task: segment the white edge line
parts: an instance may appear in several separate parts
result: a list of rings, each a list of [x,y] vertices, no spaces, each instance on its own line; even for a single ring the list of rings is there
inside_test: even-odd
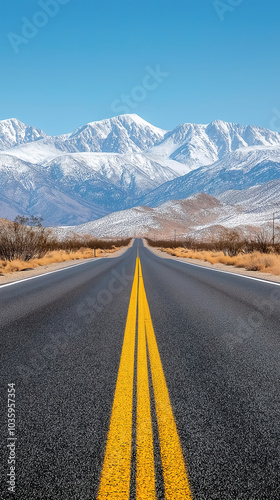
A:
[[[2,288],[3,288],[14,285],[24,282],[42,277],[48,275],[59,272],[68,270],[73,268],[79,266],[86,264],[90,262],[95,262],[99,260],[101,260],[100,256],[99,258],[91,259],[85,262],[67,266],[63,268],[52,271],[51,271],[44,273],[31,277],[22,279],[1,285],[0,286],[0,292]]]
[[[209,267],[191,263],[176,259],[171,259],[186,265],[188,265],[202,269],[207,269],[207,270],[221,273],[226,274],[233,276],[237,276],[243,278],[249,279],[263,283],[265,283],[276,286],[280,286],[280,283],[259,278],[257,278],[241,274],[228,271],[218,270],[220,269],[214,269]],[[146,248],[152,253],[162,259],[167,259],[154,253],[147,246]]]

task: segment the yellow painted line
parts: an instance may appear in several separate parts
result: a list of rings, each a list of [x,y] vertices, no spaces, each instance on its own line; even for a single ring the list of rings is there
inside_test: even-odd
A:
[[[152,322],[144,285],[140,260],[137,252],[135,272],[128,312],[121,357],[104,460],[97,500],[129,500],[130,490],[132,435],[133,389],[137,310],[138,304],[138,337],[137,360],[137,406],[136,429],[136,500],[156,500],[153,436],[151,412],[146,341],[148,346],[158,426],[162,465],[166,500],[191,500],[192,498],[182,451],[166,383]]]
[[[138,298],[138,337],[137,360],[137,397],[136,442],[137,446],[136,451],[136,458],[137,462],[136,469],[136,500],[156,500],[155,475],[154,463],[153,434],[150,401],[148,370],[146,341],[144,307],[143,287],[140,287]],[[141,266],[139,262],[139,278],[141,281]]]
[[[144,301],[144,308],[146,332],[150,359],[152,378],[154,392],[158,426],[162,465],[164,479],[165,495],[165,500],[191,500],[192,498],[182,451],[170,400],[162,365],[154,331],[148,303],[145,291],[140,262],[139,263],[140,276],[139,279],[139,290],[142,290]]]
[[[129,500],[130,488],[132,433],[133,390],[135,342],[137,311],[138,275],[138,258],[137,258],[134,278],[130,300],[119,369],[108,436],[100,484],[97,499],[100,500],[108,499],[113,500]]]

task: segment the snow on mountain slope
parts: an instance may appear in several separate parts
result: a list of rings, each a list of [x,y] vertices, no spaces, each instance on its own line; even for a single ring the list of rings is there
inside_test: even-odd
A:
[[[0,121],[0,150],[5,150],[17,145],[30,142],[33,142],[45,137],[46,135],[42,131],[31,126],[26,125],[18,120],[16,119],[8,119]]]
[[[161,237],[169,235],[173,237],[175,227],[178,234],[187,232],[195,229],[197,225],[203,222],[207,224],[214,223],[221,213],[227,214],[227,209],[215,198],[205,194],[199,194],[189,199],[178,201],[171,201],[156,208],[142,207],[141,206],[110,214],[101,219],[75,227],[63,228],[57,228],[57,233],[61,236],[65,236],[73,233],[82,234],[91,234],[97,237],[122,237],[145,236]]]
[[[16,146],[7,152],[24,160],[35,163],[52,159],[58,155],[71,153],[84,152],[125,153],[142,153],[147,151],[153,146],[162,140],[166,132],[159,128],[155,127],[136,115],[121,115],[110,119],[89,123],[79,128],[72,133],[53,137],[47,136],[43,136],[41,140],[35,143],[17,147],[23,143],[21,142],[6,147]]]
[[[243,126],[218,120],[206,125],[200,125],[187,123],[179,126],[174,130],[166,134],[162,142],[154,147],[151,151],[161,155],[165,155],[177,161],[185,164],[192,169],[211,164],[222,158],[223,156],[240,148],[251,146],[280,146],[280,134],[263,128],[251,126]]]
[[[60,188],[56,183],[52,181],[48,173],[36,165],[31,164],[9,155],[4,155],[0,154],[0,180],[1,184],[0,197],[0,215],[9,219],[14,219],[18,214],[29,215],[35,214],[43,217],[46,224],[65,224],[81,222],[95,218],[101,217],[108,213],[96,203],[89,203],[77,196],[73,197],[69,196],[64,192]]]
[[[233,207],[233,210],[230,219],[228,222],[228,227],[233,227],[241,224],[260,225],[267,223],[271,225],[273,214],[274,212],[278,226],[280,223],[280,178],[263,184],[257,185],[241,191],[235,190],[230,190],[223,193],[217,197],[222,204]],[[237,207],[242,207],[243,213],[239,214],[234,213]]]
[[[228,227],[235,227],[241,225],[249,225],[258,226],[266,224],[271,225],[272,221],[273,213],[275,213],[277,223],[280,224],[280,200],[279,196],[280,190],[280,178],[263,184],[257,185],[241,191],[235,190],[229,190],[216,197],[221,203],[229,208],[230,215],[228,219],[224,221],[222,217],[220,217],[218,222]]]
[[[140,204],[155,206],[171,199],[185,198],[195,193],[204,192],[215,195],[229,189],[244,188],[280,177],[280,134],[256,127],[238,125],[217,121],[206,125],[184,124],[169,132],[155,127],[136,115],[122,115],[109,119],[90,123],[71,133],[54,137],[46,136],[43,132],[13,119],[0,122],[0,148],[4,149],[1,153],[0,166],[9,165],[9,170],[0,170],[2,210],[1,216],[10,217],[10,209],[19,213],[42,215],[48,225],[92,220],[105,214]],[[26,169],[18,181],[17,169]],[[42,193],[42,204],[35,192]],[[75,206],[75,210],[70,214],[70,206]],[[61,207],[65,199],[65,212]],[[8,184],[9,188],[8,194],[4,191]],[[47,199],[48,195],[51,201],[48,206]]]
[[[164,182],[175,178],[178,174],[169,166],[177,163],[167,159],[165,166],[153,159],[140,154],[82,153],[64,154],[40,165],[25,161],[5,153],[0,155],[0,180],[2,188],[0,194],[0,215],[11,219],[11,212],[15,217],[19,212],[27,215],[34,214],[42,216],[47,225],[77,223],[95,219],[113,211],[128,207],[134,204],[136,198],[147,193]],[[65,203],[65,210],[61,207]],[[70,214],[71,205],[73,210]]]
[[[231,228],[248,229],[271,223],[273,211],[277,214],[277,220],[280,221],[280,202],[279,198],[280,186],[280,179],[241,191],[228,191],[216,197],[201,193],[195,195],[183,200],[173,200],[165,203],[155,208],[143,207],[139,206],[131,209],[110,214],[98,220],[74,227],[55,229],[61,237],[74,233],[81,234],[91,234],[97,237],[130,237],[137,236],[159,238],[165,237],[174,238],[174,229],[176,229],[178,237],[189,235],[200,237],[205,234],[211,235],[215,231],[224,227]]]
[[[165,135],[166,131],[153,126],[137,115],[122,115],[109,119],[90,123],[74,131],[65,142],[66,147],[73,151],[79,151],[112,152],[117,153],[140,152],[144,152],[148,150],[162,139]]]
[[[63,154],[69,154],[69,153],[66,149],[64,153],[61,149],[62,141],[57,147],[56,142],[53,138],[47,138],[33,142],[20,145],[4,151],[5,154],[13,156],[18,158],[24,161],[35,164],[39,164],[52,159]]]
[[[87,153],[76,153],[57,157],[53,160],[43,164],[43,167],[53,181],[63,189],[63,191],[72,196],[80,196],[83,200],[90,201],[94,200],[102,207],[107,210],[113,211],[133,205],[134,200],[142,194],[146,194],[152,189],[162,184],[162,182],[172,179],[179,175],[167,165],[163,165],[152,159],[140,154]]]
[[[77,129],[73,133],[51,137],[36,129],[29,127],[14,119],[0,122],[0,142],[2,140],[2,150],[14,147],[11,154],[29,162],[35,162],[49,160],[58,154],[65,153],[85,152],[126,153],[150,153],[159,157],[169,158],[188,167],[185,171],[213,163],[227,154],[240,148],[251,146],[280,146],[280,134],[259,127],[238,125],[224,122],[218,120],[206,125],[191,124],[187,123],[179,126],[172,131],[166,131],[152,125],[135,114],[127,114],[104,120],[89,123]],[[37,143],[17,147],[22,144],[32,141]]]
[[[272,213],[273,209],[279,207],[279,213],[280,211],[280,178],[263,184],[257,185],[241,191],[235,190],[230,190],[220,194],[217,198],[223,203],[229,205],[246,204],[249,210],[251,206],[257,207],[261,210],[264,208],[268,208],[269,212]]]
[[[169,200],[176,199],[183,199],[199,192],[204,192],[212,195],[216,195],[230,189],[243,189],[272,180],[280,178],[280,147],[263,147],[257,146],[255,147],[243,148],[226,155],[220,160],[212,165],[199,168],[181,177],[168,182],[151,192],[146,196],[140,199],[141,204],[149,206],[157,206]]]

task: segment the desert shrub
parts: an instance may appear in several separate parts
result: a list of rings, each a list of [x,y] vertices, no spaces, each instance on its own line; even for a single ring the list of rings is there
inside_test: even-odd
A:
[[[118,248],[129,245],[131,239],[127,238],[114,240],[103,240],[95,238],[89,235],[82,236],[78,235],[73,236],[60,240],[54,238],[50,239],[48,243],[48,251],[60,250],[64,250],[68,252],[78,251],[83,248],[109,250],[114,248]]]
[[[47,252],[47,248],[49,236],[48,230],[42,226],[42,220],[33,216],[29,217],[18,216],[12,224],[7,225],[0,227],[0,259],[9,261],[22,260],[26,262],[35,257],[42,257]]]
[[[84,253],[87,249],[89,254],[93,256],[95,252],[89,252],[96,249],[109,251],[121,247],[126,246],[130,243],[131,239],[127,238],[123,239],[109,240],[103,240],[95,238],[90,235],[75,235],[62,240],[57,239],[50,230],[42,226],[42,219],[32,216],[31,217],[17,216],[13,223],[7,224],[0,226],[0,260],[5,261],[19,261],[27,262],[33,259],[41,259],[49,252],[57,252],[64,251],[65,255],[75,252],[80,252]]]
[[[280,230],[276,232],[275,245],[272,244],[272,236],[271,229],[262,227],[251,232],[251,234],[246,237],[242,236],[237,230],[225,228],[221,229],[218,236],[201,239],[188,237],[175,240],[170,239],[164,240],[163,239],[155,240],[147,238],[147,241],[150,246],[165,249],[174,249],[183,248],[195,251],[202,251],[223,252],[224,256],[234,257],[240,254],[246,254],[256,252],[267,254],[273,253],[276,254],[280,254]]]
[[[176,248],[164,248],[164,251],[174,256],[200,260],[214,264],[221,263],[229,266],[233,266],[251,271],[256,271],[272,273],[280,276],[280,255],[274,254],[266,254],[262,252],[256,251],[246,254],[239,253],[238,255],[234,256],[225,255],[222,251],[192,250],[187,250],[181,247]]]

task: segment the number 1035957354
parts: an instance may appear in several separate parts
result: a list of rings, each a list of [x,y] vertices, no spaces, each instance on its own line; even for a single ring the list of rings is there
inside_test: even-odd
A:
[[[16,384],[12,383],[8,385],[8,432],[9,436],[14,436],[15,430],[15,385]]]

